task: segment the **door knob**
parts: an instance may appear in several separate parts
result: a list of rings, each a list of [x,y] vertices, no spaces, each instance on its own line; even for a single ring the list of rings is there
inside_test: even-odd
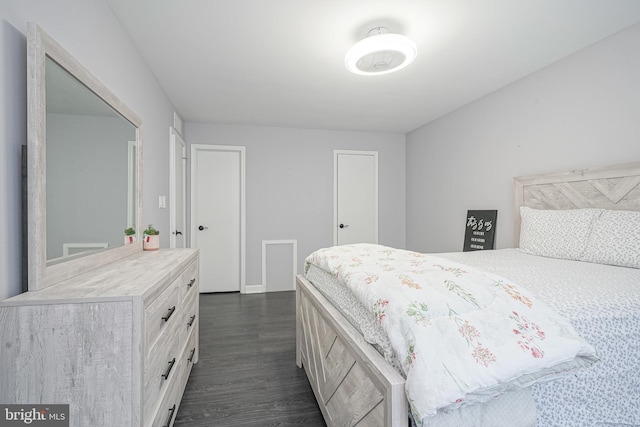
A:
[[[197,228],[200,230],[200,231],[208,229],[209,228],[201,225]]]
[[[177,236],[178,235],[182,235],[183,233],[177,230],[174,232],[172,233]]]
[[[341,228],[347,228],[350,226],[345,224],[340,224],[339,227],[339,228],[343,229]]]

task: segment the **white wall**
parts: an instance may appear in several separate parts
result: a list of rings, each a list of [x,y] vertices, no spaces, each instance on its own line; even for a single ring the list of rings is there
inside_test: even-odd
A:
[[[619,33],[408,134],[407,141],[407,248],[427,252],[457,251],[462,249],[465,217],[467,209],[498,209],[497,232],[497,247],[513,247],[513,177],[608,165],[640,160],[640,23]]]
[[[512,177],[640,160],[640,28],[639,24],[406,135],[401,135],[194,124],[187,124],[187,142],[247,146],[247,285],[260,283],[260,242],[264,239],[299,239],[299,264],[312,249],[332,244],[332,149],[378,150],[380,154],[380,243],[424,251],[461,250],[466,209],[499,209],[497,247],[512,246]],[[153,223],[163,232],[163,247],[169,245],[168,210],[158,209],[158,195],[169,195],[169,130],[174,108],[103,0],[1,0],[0,11],[0,300],[20,292],[21,264],[21,237],[20,146],[26,143],[26,21],[36,22],[142,118],[144,147],[144,224]],[[406,207],[404,164],[406,163]]]
[[[331,131],[265,127],[237,126],[194,123],[185,123],[185,141],[189,144],[233,145],[246,147],[246,285],[261,285],[261,240],[297,239],[298,243],[298,272],[302,272],[303,261],[313,250],[333,245],[333,149],[379,151],[379,243],[404,248],[405,241],[405,136],[401,134]]]
[[[135,127],[121,117],[113,117],[48,113],[46,117],[47,125],[47,193],[56,195],[47,199],[47,259],[62,257],[64,243],[106,243],[111,248],[123,245],[123,231],[128,225],[127,191],[129,187],[128,172],[129,141],[135,141]]]
[[[137,51],[107,5],[101,0],[1,0],[0,6],[0,237],[0,300],[19,293],[21,288],[21,212],[20,171],[20,148],[26,141],[26,22],[33,22],[39,25],[112,91],[142,119],[143,125],[144,224],[153,223],[164,233],[163,246],[169,246],[168,209],[158,210],[158,195],[168,195],[169,181],[169,128],[173,119],[173,106],[151,72],[143,62]]]

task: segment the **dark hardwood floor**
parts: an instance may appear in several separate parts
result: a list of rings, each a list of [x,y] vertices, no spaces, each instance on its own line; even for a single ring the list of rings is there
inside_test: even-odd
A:
[[[175,422],[175,427],[188,426],[200,427],[221,426],[284,426],[325,427],[324,421],[304,371],[295,365],[295,291],[243,295],[238,293],[200,294],[200,340],[199,361],[193,368]]]

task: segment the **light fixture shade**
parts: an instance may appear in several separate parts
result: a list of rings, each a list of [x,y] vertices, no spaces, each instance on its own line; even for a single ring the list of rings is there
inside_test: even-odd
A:
[[[416,44],[411,39],[399,34],[385,33],[370,36],[356,43],[347,53],[345,57],[345,65],[348,70],[356,74],[365,75],[379,75],[386,74],[397,71],[407,66],[416,58],[417,52]]]

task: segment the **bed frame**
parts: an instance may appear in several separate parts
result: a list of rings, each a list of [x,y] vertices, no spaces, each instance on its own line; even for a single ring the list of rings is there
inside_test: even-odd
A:
[[[304,368],[323,415],[328,426],[365,426],[406,427],[408,423],[408,409],[404,391],[404,380],[341,314],[301,274],[296,277],[296,364]],[[515,178],[515,241],[517,246],[520,230],[520,206],[526,206],[539,209],[599,208],[627,210],[640,210],[640,162],[607,167],[569,171],[564,173],[519,177]]]

